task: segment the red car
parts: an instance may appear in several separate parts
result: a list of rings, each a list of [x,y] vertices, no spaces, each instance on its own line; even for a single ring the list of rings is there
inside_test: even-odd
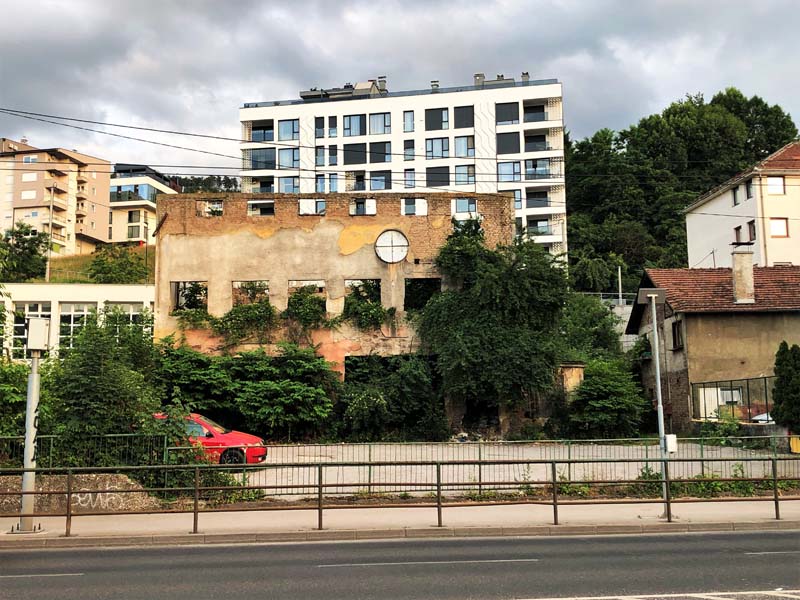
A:
[[[186,433],[193,444],[202,446],[206,457],[213,461],[222,464],[239,464],[244,463],[255,464],[263,462],[267,455],[267,449],[262,439],[253,435],[228,429],[199,414],[191,413],[186,419]],[[154,416],[163,420],[166,416],[160,413]]]

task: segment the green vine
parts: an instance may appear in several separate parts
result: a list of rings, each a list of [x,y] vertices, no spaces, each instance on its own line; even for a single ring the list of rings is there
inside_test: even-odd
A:
[[[172,316],[176,316],[180,330],[195,329],[204,329],[208,327],[214,318],[209,314],[205,308],[183,308],[172,311]]]
[[[254,338],[260,345],[270,341],[270,333],[278,324],[278,319],[276,311],[267,298],[248,304],[241,304],[234,307],[219,319],[212,318],[210,322],[212,330],[215,334],[224,338],[227,345],[232,346],[249,339]]]
[[[380,296],[380,286],[378,282],[370,280],[366,280],[359,284],[350,286],[350,293],[346,296],[342,316],[343,320],[348,321],[361,330],[374,330],[393,319],[396,311],[393,307],[388,309],[383,307]]]

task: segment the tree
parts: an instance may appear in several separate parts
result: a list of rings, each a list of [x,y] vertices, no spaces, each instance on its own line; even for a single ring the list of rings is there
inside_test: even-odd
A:
[[[604,303],[596,296],[572,292],[568,295],[561,321],[561,333],[566,347],[564,357],[573,360],[586,360],[590,358],[606,357],[617,358],[621,357],[622,352],[619,334],[617,330],[620,320],[612,311],[610,307]]]
[[[777,424],[787,427],[791,432],[800,432],[800,347],[796,344],[789,347],[786,341],[782,341],[777,352],[774,370],[776,378],[773,390],[773,406],[771,410],[771,415]]]
[[[592,360],[588,363],[585,370],[585,378],[576,391],[569,409],[569,422],[572,433],[577,436],[591,438],[634,437],[638,432],[638,428],[647,406],[631,374],[621,361]]]
[[[129,283],[138,283],[147,279],[148,269],[143,257],[130,249],[120,245],[105,245],[96,252],[88,269],[90,279],[97,283],[112,283],[116,284]]]
[[[26,364],[16,363],[0,358],[0,408],[0,435],[19,435],[23,433],[26,401],[27,379],[29,369]]]
[[[0,263],[0,281],[11,282],[22,282],[45,275],[47,259],[46,254],[49,238],[47,234],[35,231],[31,226],[23,222],[18,222],[0,241],[0,257],[5,257]]]

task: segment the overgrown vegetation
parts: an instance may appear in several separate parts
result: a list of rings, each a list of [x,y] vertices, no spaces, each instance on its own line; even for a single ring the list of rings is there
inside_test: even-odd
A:
[[[378,329],[396,315],[394,307],[387,309],[381,304],[381,290],[379,281],[365,280],[358,284],[351,285],[345,300],[342,315],[343,319],[350,322],[357,328],[363,330],[371,330]]]
[[[93,254],[93,257],[88,269],[88,275],[92,282],[99,283],[126,284],[141,283],[147,280],[148,268],[142,255],[125,246],[113,244],[103,246]]]
[[[786,427],[793,433],[800,433],[800,347],[796,343],[790,347],[784,340],[780,345],[776,354],[775,367],[775,381],[773,395],[773,403],[771,414],[775,422]]]
[[[50,237],[44,232],[37,232],[29,225],[21,221],[16,223],[14,227],[6,232],[0,239],[0,281],[11,283],[24,282],[45,275],[46,265],[46,255]]]

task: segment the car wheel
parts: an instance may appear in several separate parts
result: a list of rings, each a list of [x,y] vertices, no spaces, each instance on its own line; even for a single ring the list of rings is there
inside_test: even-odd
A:
[[[241,464],[245,462],[245,457],[244,453],[240,450],[233,449],[229,449],[224,452],[220,457],[220,464]]]

